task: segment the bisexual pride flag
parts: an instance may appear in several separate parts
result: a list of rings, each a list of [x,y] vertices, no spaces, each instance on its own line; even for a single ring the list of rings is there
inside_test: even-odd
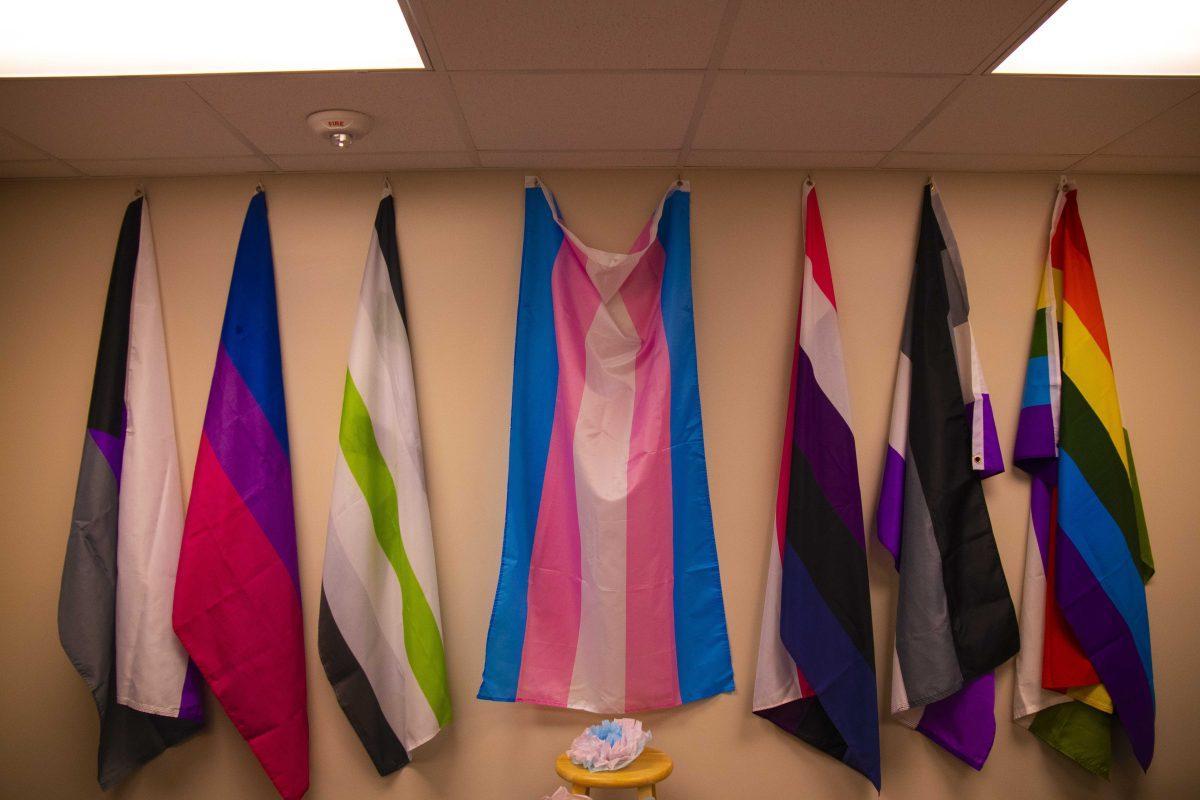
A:
[[[919,731],[974,768],[983,768],[995,736],[993,670],[1017,652],[1019,641],[1016,616],[994,538],[981,480],[1004,470],[991,405],[969,322],[969,305],[961,256],[937,188],[931,183],[924,190],[916,257],[898,363],[888,446],[877,513],[877,537],[893,556],[899,576],[891,705],[893,718]]]
[[[309,768],[305,665],[295,528],[274,277],[265,193],[259,190],[249,204],[238,246],[194,475],[178,568],[173,617],[175,630],[225,710],[285,800],[300,798],[308,788]]]
[[[734,689],[710,507],[697,379],[690,276],[689,185],[681,180],[671,187],[627,253],[612,253],[589,247],[564,226],[552,197],[537,178],[526,179],[525,236],[517,319],[509,464],[508,500],[503,549],[479,697],[619,714],[668,707]]]
[[[183,524],[183,503],[155,253],[147,201],[141,196],[128,205],[119,234],[104,313],[81,464],[61,586],[58,621],[61,644],[92,693],[100,715],[98,779],[102,788],[108,789],[140,765],[196,732],[203,720],[200,678],[171,627],[171,610]]]
[[[1143,770],[1149,767],[1154,752],[1156,703],[1144,583],[1155,573],[1128,433],[1123,427],[1107,333],[1074,186],[1064,182],[1060,187],[1053,212],[1048,256],[1039,295],[1015,449],[1015,463],[1031,476],[1030,512],[1021,616],[1021,643],[1014,694],[1014,717],[1038,737],[1093,773],[1108,776],[1112,756],[1112,727],[1119,721]]]
[[[833,283],[815,187],[806,180],[802,202],[804,265],[783,447],[753,700],[754,712],[865,775],[878,788],[880,784],[880,753],[872,625],[861,495]]]

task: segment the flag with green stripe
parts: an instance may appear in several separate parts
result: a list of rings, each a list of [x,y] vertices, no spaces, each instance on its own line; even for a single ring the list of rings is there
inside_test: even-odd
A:
[[[318,637],[321,660],[343,710],[381,775],[391,773],[407,764],[412,750],[432,738],[451,719],[432,537],[395,228],[394,202],[389,192],[380,202],[365,268],[347,370],[323,575]]]

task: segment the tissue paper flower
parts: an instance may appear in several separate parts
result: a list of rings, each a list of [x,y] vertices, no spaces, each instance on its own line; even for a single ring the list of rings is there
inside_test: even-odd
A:
[[[567,789],[560,787],[552,795],[548,795],[542,798],[542,800],[588,800],[588,798],[584,796],[570,793]]]
[[[591,771],[608,771],[621,769],[637,758],[651,738],[650,732],[644,730],[639,720],[623,718],[604,721],[588,728],[574,740],[567,753],[572,762]]]

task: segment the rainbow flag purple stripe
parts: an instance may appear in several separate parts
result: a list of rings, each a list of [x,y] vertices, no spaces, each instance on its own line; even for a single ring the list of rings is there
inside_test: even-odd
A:
[[[754,712],[868,777],[878,789],[881,781],[880,752],[872,623],[860,486],[831,269],[815,188],[806,180],[802,204],[804,227],[804,264],[788,405],[753,700]]]
[[[670,189],[628,253],[609,253],[586,246],[563,225],[552,196],[535,177],[525,181],[525,233],[515,351],[508,498],[503,550],[479,698],[621,713],[668,707],[734,689],[709,500],[697,379],[690,278],[689,186],[681,181]]]
[[[285,800],[295,800],[306,792],[309,779],[305,665],[292,490],[273,268],[265,193],[258,192],[249,204],[238,247],[185,524],[173,608],[174,628],[219,701]]]
[[[994,742],[994,670],[1018,651],[1017,622],[982,491],[981,480],[1004,470],[989,399],[971,329],[965,277],[961,257],[938,191],[931,183],[924,190],[919,237],[898,366],[888,447],[877,513],[877,536],[891,553],[900,576],[891,703],[893,717],[922,733],[977,770],[983,766]]]

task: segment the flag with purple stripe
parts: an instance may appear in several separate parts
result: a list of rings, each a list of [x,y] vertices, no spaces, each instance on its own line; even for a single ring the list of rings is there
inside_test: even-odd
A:
[[[878,789],[881,780],[875,666],[863,519],[856,454],[831,270],[814,185],[806,180],[802,204],[804,227],[804,265],[783,447],[754,692],[753,712],[865,775]]]
[[[146,199],[139,197],[128,205],[120,231],[106,301],[72,521],[62,579],[58,616],[60,638],[66,653],[91,690],[101,718],[97,777],[102,788],[108,789],[139,766],[198,730],[203,718],[199,676],[171,627],[171,604],[183,526],[183,504],[154,247]]]
[[[273,266],[265,193],[260,190],[249,203],[237,251],[185,522],[173,611],[173,626],[221,704],[285,800],[300,798],[309,786],[309,765],[305,662],[292,490]]]
[[[931,183],[925,187],[915,263],[899,357],[887,453],[877,513],[877,536],[894,558],[900,578],[892,688],[892,715],[900,722],[919,731],[977,770],[983,767],[995,738],[993,670],[1018,652],[1019,640],[1015,611],[1001,565],[980,480],[1004,470],[988,394],[968,319],[969,306],[962,260],[937,188]]]

